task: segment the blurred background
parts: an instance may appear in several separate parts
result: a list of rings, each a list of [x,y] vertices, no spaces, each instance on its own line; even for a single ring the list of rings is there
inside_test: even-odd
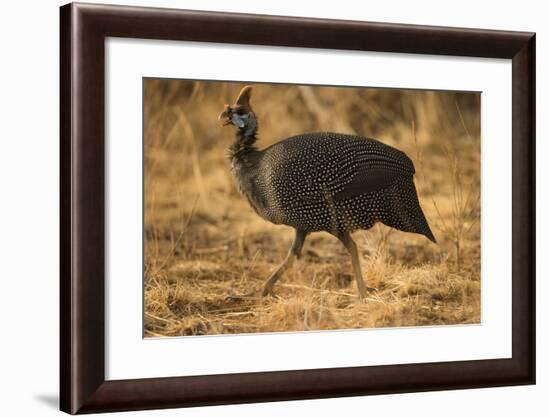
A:
[[[382,225],[353,234],[360,249],[365,282],[376,289],[363,303],[357,300],[349,255],[337,240],[325,233],[312,234],[307,240],[302,258],[275,287],[276,298],[237,301],[226,297],[258,288],[284,257],[292,241],[292,228],[273,225],[258,217],[234,186],[225,152],[235,136],[233,127],[221,127],[216,119],[226,102],[232,105],[244,83],[144,79],[144,332],[146,337],[212,334],[480,323],[480,93],[265,84],[254,84],[251,103],[259,122],[258,148],[262,148],[291,136],[307,132],[332,131],[376,138],[407,153],[414,163],[417,171],[415,179],[421,205],[438,242],[436,246],[422,236],[395,231]]]

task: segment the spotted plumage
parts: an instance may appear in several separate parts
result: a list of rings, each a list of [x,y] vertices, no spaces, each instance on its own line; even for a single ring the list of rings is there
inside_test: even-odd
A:
[[[366,288],[363,283],[356,249],[349,233],[359,229],[370,229],[377,221],[402,231],[422,234],[435,243],[434,238],[419,204],[413,178],[415,171],[412,161],[401,151],[370,138],[327,132],[298,135],[279,142],[263,150],[258,150],[255,145],[258,122],[250,104],[251,86],[242,90],[234,106],[226,106],[219,118],[224,124],[234,124],[237,128],[236,140],[228,151],[233,173],[239,189],[260,216],[273,223],[291,226],[296,230],[296,238],[287,258],[264,285],[263,295],[269,294],[276,281],[300,253],[304,240],[309,232],[327,231],[340,239],[351,253],[360,296],[365,296]]]

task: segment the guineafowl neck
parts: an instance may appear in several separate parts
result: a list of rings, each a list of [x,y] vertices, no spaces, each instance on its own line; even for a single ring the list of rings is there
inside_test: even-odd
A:
[[[239,130],[234,143],[229,148],[228,156],[231,162],[231,170],[237,186],[240,192],[247,198],[249,202],[256,211],[260,212],[260,206],[257,197],[258,193],[254,191],[256,187],[256,179],[258,172],[258,164],[262,157],[262,152],[255,147],[256,135],[245,135]]]
[[[256,130],[252,131],[252,132],[239,129],[236,134],[235,142],[231,146],[229,149],[229,157],[232,159],[239,159],[244,158],[248,155],[258,152],[255,143],[257,139],[256,136]]]

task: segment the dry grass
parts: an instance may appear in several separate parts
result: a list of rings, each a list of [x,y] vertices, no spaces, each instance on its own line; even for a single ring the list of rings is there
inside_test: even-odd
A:
[[[144,250],[144,321],[146,337],[261,332],[478,323],[480,319],[480,209],[479,205],[480,157],[480,97],[475,94],[367,89],[257,85],[252,100],[260,122],[260,148],[292,135],[310,131],[328,130],[372,136],[403,150],[412,158],[417,168],[416,182],[421,204],[439,243],[435,246],[422,236],[395,231],[382,225],[353,234],[361,253],[363,271],[367,285],[379,289],[362,302],[357,299],[349,255],[336,239],[325,233],[311,234],[306,242],[303,256],[275,287],[276,298],[238,300],[227,297],[258,288],[283,258],[291,244],[292,229],[273,225],[259,218],[234,188],[224,150],[233,138],[232,128],[220,128],[215,120],[224,103],[232,103],[242,84],[159,80],[146,80],[144,101],[145,181],[144,209],[145,223]]]

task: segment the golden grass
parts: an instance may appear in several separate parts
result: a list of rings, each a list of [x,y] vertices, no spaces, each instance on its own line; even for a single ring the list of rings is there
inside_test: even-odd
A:
[[[145,187],[144,204],[144,324],[146,337],[360,328],[478,323],[480,319],[480,228],[479,219],[480,141],[479,98],[478,94],[296,86],[256,85],[252,101],[260,123],[259,146],[263,147],[291,135],[311,131],[329,130],[375,137],[406,152],[413,160],[417,169],[416,183],[421,204],[440,245],[434,245],[422,236],[395,231],[382,225],[353,234],[360,251],[366,284],[378,289],[362,302],[357,299],[349,255],[337,240],[324,232],[308,236],[302,257],[275,287],[276,298],[238,300],[228,296],[245,293],[259,287],[284,257],[292,241],[292,230],[284,226],[275,226],[258,217],[233,185],[224,151],[233,138],[232,128],[220,128],[215,120],[224,103],[232,103],[242,84],[160,80],[146,80],[144,104]]]

